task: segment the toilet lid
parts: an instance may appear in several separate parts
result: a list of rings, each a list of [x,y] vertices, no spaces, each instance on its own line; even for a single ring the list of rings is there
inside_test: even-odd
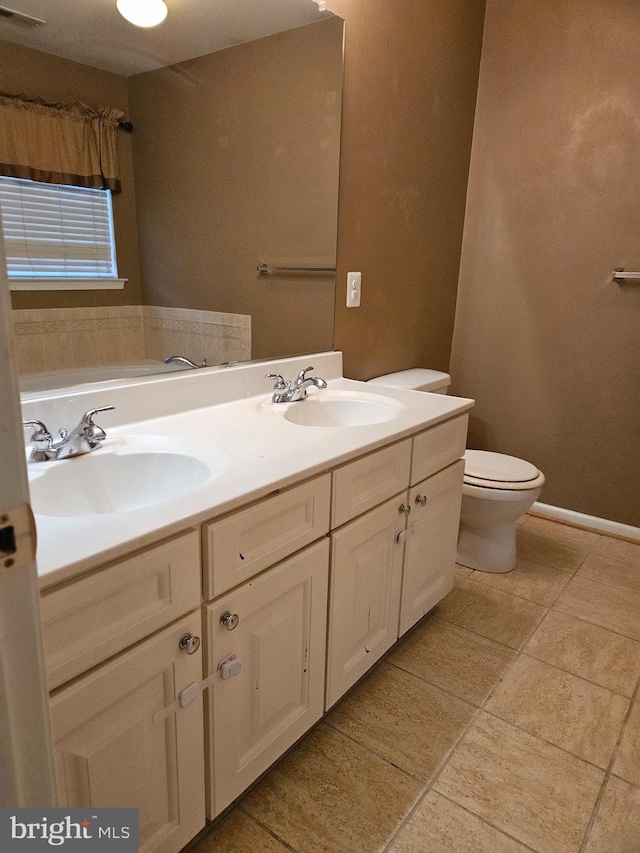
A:
[[[464,455],[465,463],[465,477],[471,477],[475,480],[485,480],[489,482],[516,483],[525,483],[535,480],[540,474],[539,470],[532,464],[516,457],[498,453],[478,450],[467,450]]]

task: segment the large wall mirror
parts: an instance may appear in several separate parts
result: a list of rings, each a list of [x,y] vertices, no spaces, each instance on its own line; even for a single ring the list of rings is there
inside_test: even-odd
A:
[[[134,131],[118,131],[123,191],[112,199],[119,276],[128,279],[122,290],[67,291],[23,289],[12,293],[16,346],[23,390],[30,391],[160,371],[167,356],[183,355],[199,366],[331,349],[333,342],[339,156],[343,55],[343,22],[310,0],[184,0],[171,4],[166,22],[151,30],[139,30],[119,17],[112,0],[14,0],[11,7],[47,22],[38,26],[0,17],[0,91],[7,93],[121,108]]]

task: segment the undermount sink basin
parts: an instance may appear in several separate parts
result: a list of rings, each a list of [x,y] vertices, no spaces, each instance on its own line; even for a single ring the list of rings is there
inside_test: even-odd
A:
[[[189,444],[189,453],[182,452],[179,442],[159,436],[145,436],[107,441],[104,447],[85,455],[56,462],[35,463],[30,471],[30,487],[32,508],[36,514],[61,517],[97,515],[119,513],[151,507],[183,497],[196,491],[225,470],[226,464],[224,455],[214,447],[206,445],[192,454],[193,444]]]
[[[382,398],[366,394],[335,396],[338,392],[333,392],[331,396],[323,396],[321,391],[320,394],[289,405],[284,413],[284,418],[293,423],[304,426],[323,427],[367,426],[391,421],[398,417],[403,406],[390,398]]]

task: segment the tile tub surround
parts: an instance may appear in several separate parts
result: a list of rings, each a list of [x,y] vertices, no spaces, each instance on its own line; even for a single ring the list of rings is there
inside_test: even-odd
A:
[[[142,305],[96,308],[34,309],[16,309],[12,311],[15,344],[19,374],[26,374],[83,367],[143,361],[145,357],[142,312]]]
[[[383,446],[399,440],[471,409],[471,400],[392,389],[372,395],[368,384],[343,379],[341,353],[322,353],[309,356],[174,373],[23,396],[23,419],[40,419],[53,434],[63,427],[73,427],[85,411],[109,404],[116,406],[97,421],[107,431],[107,441],[94,455],[117,451],[119,442],[171,441],[173,451],[218,458],[216,472],[196,490],[177,499],[130,511],[96,516],[62,517],[35,515],[39,538],[38,567],[41,588],[60,581],[217,516]],[[290,378],[313,363],[316,374],[328,380],[327,393],[358,395],[392,404],[397,414],[391,421],[354,427],[307,427],[292,423],[284,417],[287,405],[271,404],[272,384],[264,375],[275,372]],[[44,475],[43,468],[33,465],[27,467],[31,479]],[[67,460],[43,465],[82,465],[84,460]],[[305,406],[302,401],[288,406]]]
[[[13,311],[14,331],[19,373],[26,374],[56,370],[133,363],[149,359],[161,361],[171,354],[185,355],[198,364],[204,359],[211,365],[234,361],[247,361],[251,356],[251,320],[250,316],[188,309],[132,305],[108,307],[52,309],[17,309]]]
[[[456,589],[332,710],[322,725],[309,735],[208,833],[189,848],[190,853],[204,853],[241,847],[243,853],[358,851],[365,853],[634,853],[640,849],[640,641],[624,633],[626,623],[604,628],[597,601],[608,618],[609,606],[606,590],[628,591],[634,580],[619,564],[632,568],[640,557],[640,546],[528,516],[517,532],[527,556],[520,559],[508,586],[496,591],[480,572],[460,571]],[[597,577],[597,564],[603,567],[592,607],[581,619],[558,608],[565,589],[552,569],[566,573],[567,583],[584,572]],[[504,639],[488,638],[477,619],[487,612],[487,590],[490,594],[491,633]],[[539,607],[543,618],[531,621],[526,602]],[[518,650],[503,641],[518,637]],[[464,608],[456,594],[465,590]]]
[[[142,306],[145,354],[147,358],[162,360],[169,355],[184,354],[197,364],[206,359],[207,364],[212,365],[228,362],[245,361],[251,358],[251,316],[190,309]]]

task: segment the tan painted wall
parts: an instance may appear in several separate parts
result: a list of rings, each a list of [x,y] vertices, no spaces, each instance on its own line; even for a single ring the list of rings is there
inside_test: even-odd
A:
[[[91,106],[109,106],[123,110],[128,119],[127,78],[7,42],[0,42],[0,89],[12,93],[23,93],[29,96],[40,96],[50,101],[81,101]],[[114,223],[116,238],[119,276],[129,279],[122,291],[101,291],[12,293],[13,308],[80,307],[84,306],[140,304],[140,284],[135,214],[135,199],[130,135],[120,132],[118,137],[122,184],[122,192],[113,196]]]
[[[343,350],[346,376],[359,379],[414,366],[448,369],[452,334],[484,12],[484,0],[329,0],[328,7],[346,20],[345,74],[339,204],[338,277],[336,296],[335,348]],[[363,295],[360,309],[346,309],[346,275],[349,270],[363,271]]]
[[[135,126],[134,151],[143,292],[145,303],[252,315],[252,357],[257,358],[331,349],[333,340],[334,276],[261,276],[255,271],[259,259],[299,266],[322,258],[335,266],[342,59],[342,21],[331,19],[130,78],[131,115]]]
[[[472,414],[470,445],[520,456],[537,464],[548,478],[541,500],[552,504],[633,525],[640,525],[640,284],[619,285],[610,282],[613,267],[640,268],[640,68],[638,61],[640,6],[635,0],[536,0],[488,0],[484,43],[451,368],[454,392],[475,397],[478,405]]]

